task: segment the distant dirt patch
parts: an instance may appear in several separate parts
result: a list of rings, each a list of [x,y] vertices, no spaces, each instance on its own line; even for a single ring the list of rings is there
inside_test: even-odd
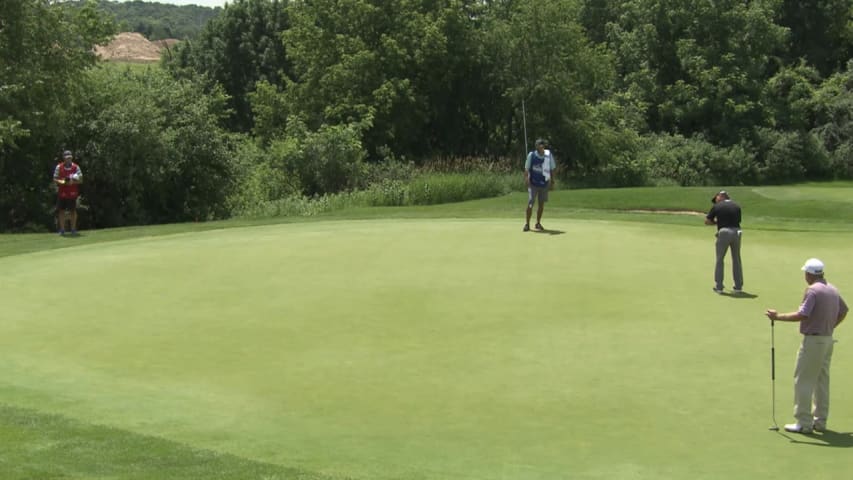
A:
[[[177,43],[179,40],[172,39],[160,40],[152,42],[145,38],[142,34],[129,32],[118,33],[108,45],[94,47],[96,54],[104,60],[108,61],[131,62],[145,63],[158,62],[163,51]]]

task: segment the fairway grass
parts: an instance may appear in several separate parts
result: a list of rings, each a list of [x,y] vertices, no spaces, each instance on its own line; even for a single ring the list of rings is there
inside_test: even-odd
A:
[[[799,268],[805,258],[817,255],[827,263],[828,278],[851,297],[853,273],[847,266],[851,233],[757,230],[744,233],[745,297],[712,294],[713,231],[694,216],[672,224],[626,221],[616,214],[600,220],[567,217],[558,198],[546,223],[552,234],[522,233],[517,218],[412,218],[316,221],[204,231],[99,242],[0,258],[5,283],[0,295],[5,314],[0,322],[0,430],[0,441],[20,446],[0,456],[0,471],[14,472],[13,478],[239,478],[473,479],[846,478],[853,461],[853,389],[849,325],[841,326],[835,353],[830,434],[810,436],[770,432],[769,323],[762,315],[767,307],[795,310],[805,285]],[[777,419],[790,421],[793,364],[799,339],[795,324],[776,325]],[[164,454],[139,458],[112,448],[86,462],[60,461],[49,445],[89,445],[88,434]],[[458,207],[459,217],[474,216],[481,202]],[[20,426],[42,422],[41,439]],[[164,471],[163,456],[184,467]]]

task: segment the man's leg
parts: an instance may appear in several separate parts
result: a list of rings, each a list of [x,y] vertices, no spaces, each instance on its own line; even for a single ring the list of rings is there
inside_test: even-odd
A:
[[[825,351],[825,355],[817,378],[817,382],[814,394],[814,409],[813,411],[814,423],[822,428],[825,428],[828,416],[830,400],[830,367],[833,350],[833,341],[832,337],[819,337],[824,345]]]
[[[743,285],[743,275],[740,251],[741,247],[741,230],[737,230],[735,235],[731,239],[731,254],[733,272],[734,289],[741,289]]]
[[[820,341],[823,337],[805,335],[799,350],[794,375],[794,416],[798,424],[807,429],[811,429],[813,425],[813,416],[812,409],[817,380],[824,362],[826,351],[826,344]]]
[[[725,287],[723,286],[724,270],[724,260],[729,244],[723,230],[717,232],[716,247],[716,261],[714,274],[715,286],[716,290],[721,290]]]
[[[525,224],[523,230],[528,232],[530,220],[532,213],[534,198],[534,192],[533,187],[528,186],[528,202],[526,210]]]
[[[77,230],[77,212],[76,208],[74,208],[70,210],[69,214],[70,216],[71,232],[76,234]]]
[[[67,218],[68,214],[61,204],[58,211],[58,231],[60,234],[64,234],[66,225]]]
[[[538,200],[537,220],[536,225],[537,229],[542,230],[543,228],[541,225],[541,220],[544,210],[544,206],[548,199],[548,191],[547,187],[543,187],[538,189],[537,202]]]

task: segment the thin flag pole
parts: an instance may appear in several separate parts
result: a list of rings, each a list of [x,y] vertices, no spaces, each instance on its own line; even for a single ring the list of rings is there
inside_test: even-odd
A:
[[[524,132],[524,137],[525,149],[524,154],[526,155],[528,152],[528,136],[526,122],[526,113],[525,102],[523,98],[522,101],[523,124]]]

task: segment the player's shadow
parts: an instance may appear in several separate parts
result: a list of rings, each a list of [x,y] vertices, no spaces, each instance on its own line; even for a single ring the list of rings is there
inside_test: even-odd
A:
[[[557,235],[565,234],[566,232],[565,231],[549,229],[544,229],[542,230],[530,230],[533,232],[538,234]]]
[[[725,292],[719,294],[722,296],[737,299],[753,299],[758,298],[758,295],[743,291],[739,293],[731,292]]]
[[[838,432],[827,430],[828,431],[802,436],[796,433],[796,437],[800,437],[808,440],[801,440],[784,434],[792,443],[802,444],[823,447],[848,448],[853,448],[853,432]]]

